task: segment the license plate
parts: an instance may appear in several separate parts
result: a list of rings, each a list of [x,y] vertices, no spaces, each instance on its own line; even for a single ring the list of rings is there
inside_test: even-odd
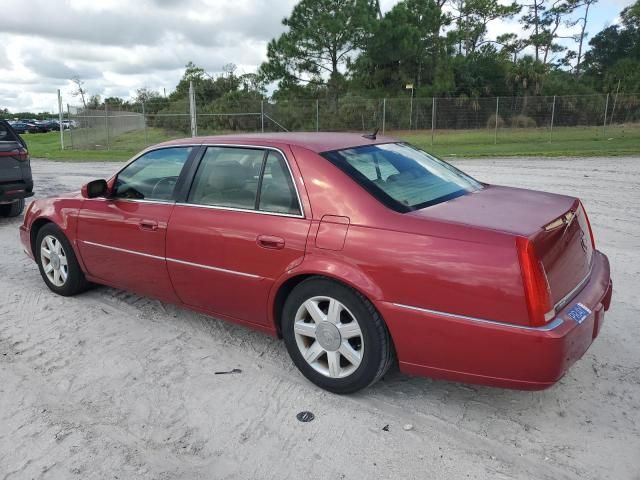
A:
[[[581,323],[593,312],[582,303],[578,303],[573,305],[569,311],[568,310],[567,316],[571,318],[577,322],[577,323]]]

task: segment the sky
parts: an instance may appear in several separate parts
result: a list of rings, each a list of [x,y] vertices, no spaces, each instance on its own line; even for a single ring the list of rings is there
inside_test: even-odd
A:
[[[81,101],[72,95],[74,89],[69,79],[78,76],[84,80],[87,92],[105,97],[114,96],[129,98],[134,97],[136,89],[145,87],[169,94],[183,74],[185,63],[192,61],[213,75],[221,72],[224,65],[231,62],[237,65],[239,73],[255,72],[260,63],[266,59],[266,44],[285,30],[281,20],[290,13],[297,0],[2,0],[2,17],[0,21],[0,108],[8,108],[11,112],[26,111],[57,111],[57,89],[61,90],[64,104],[77,104]],[[620,11],[634,0],[602,0],[591,9],[589,30],[592,35],[618,21]],[[521,32],[517,19],[496,22],[489,25],[489,38],[507,32]],[[383,12],[388,11],[399,0],[380,0]]]

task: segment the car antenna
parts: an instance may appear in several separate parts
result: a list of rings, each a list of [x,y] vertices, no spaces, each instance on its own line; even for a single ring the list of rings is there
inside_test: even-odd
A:
[[[364,138],[372,140],[376,140],[378,131],[379,131],[379,128],[375,128],[373,132],[374,133],[362,135]]]

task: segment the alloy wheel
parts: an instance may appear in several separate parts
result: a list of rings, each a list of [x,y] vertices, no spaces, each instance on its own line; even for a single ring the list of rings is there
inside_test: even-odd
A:
[[[306,362],[319,373],[330,378],[343,378],[352,374],[361,364],[364,352],[364,340],[362,331],[356,317],[340,302],[334,298],[325,296],[315,296],[304,301],[297,310],[294,323],[294,333],[297,346]]]

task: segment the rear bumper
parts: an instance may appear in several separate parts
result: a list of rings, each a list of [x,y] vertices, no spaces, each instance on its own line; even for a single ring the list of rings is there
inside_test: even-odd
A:
[[[33,196],[33,181],[26,182],[4,183],[0,184],[0,203],[6,203]]]
[[[32,250],[31,246],[30,231],[25,225],[20,225],[19,230],[20,240],[23,246],[23,250],[27,256],[35,260]]]
[[[583,355],[600,332],[604,318],[604,313],[610,306],[612,291],[609,262],[604,254],[595,251],[591,278],[547,327],[533,328],[487,321],[382,302],[378,306],[388,325],[397,351],[401,370],[406,373],[463,382],[519,389],[537,390],[549,387],[558,381],[572,364]],[[578,302],[592,311],[580,324],[568,316],[568,312]]]

